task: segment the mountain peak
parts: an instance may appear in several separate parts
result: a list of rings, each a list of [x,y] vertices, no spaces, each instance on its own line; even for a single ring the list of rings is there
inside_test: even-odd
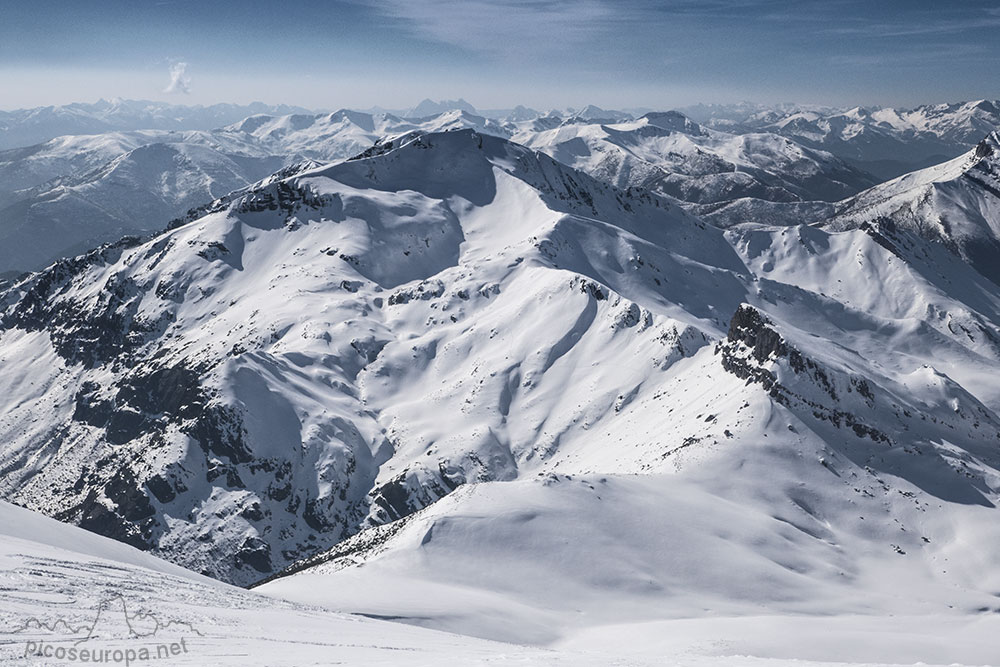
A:
[[[539,117],[541,114],[537,111],[519,104],[514,107],[507,116],[506,120],[510,122],[519,122],[532,120]]]
[[[665,130],[681,132],[685,134],[698,135],[703,135],[704,132],[700,126],[683,114],[674,110],[662,112],[651,112],[641,116],[646,120],[648,124]]]
[[[450,110],[456,109],[479,115],[477,109],[462,98],[455,100],[448,100],[434,101],[426,98],[417,105],[403,114],[407,118],[423,118],[440,114]]]
[[[973,103],[974,107],[989,113],[997,113],[997,103],[994,101],[984,99]]]
[[[984,138],[976,147],[973,154],[975,158],[980,159],[991,157],[1000,151],[1000,135],[997,131],[993,131]]]
[[[604,123],[625,121],[633,119],[631,115],[625,112],[614,110],[607,110],[591,104],[578,111],[569,110],[574,118],[582,119],[591,122],[604,122]]]

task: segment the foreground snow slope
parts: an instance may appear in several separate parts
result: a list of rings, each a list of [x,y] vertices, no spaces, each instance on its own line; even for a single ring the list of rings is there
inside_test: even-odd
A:
[[[117,651],[122,659],[131,651],[132,664],[213,665],[288,666],[343,664],[362,665],[437,665],[460,658],[466,664],[605,665],[611,657],[601,651],[547,651],[483,641],[269,599],[200,576],[119,543],[4,503],[0,505],[0,663],[57,665],[112,661]],[[616,664],[646,665],[654,663],[638,656]],[[142,660],[142,651],[148,651],[151,658]]]
[[[551,475],[537,481],[480,484],[465,487],[397,527],[392,525],[359,536],[338,548],[339,557],[255,589],[268,595],[488,638],[569,648],[585,647],[631,656],[741,655],[821,661],[991,664],[1000,647],[997,597],[988,593],[974,594],[976,571],[950,572],[960,549],[975,548],[984,562],[997,533],[990,511],[980,510],[974,529],[928,553],[893,554],[882,547],[899,540],[901,529],[858,507],[876,525],[856,536],[838,529],[840,507],[809,513],[793,503],[782,504],[746,488],[738,503],[706,490],[712,480],[641,476]],[[780,488],[789,482],[771,470],[743,468],[743,472]],[[932,527],[917,520],[906,527],[946,535],[947,520]],[[808,476],[797,489],[800,502],[826,500],[810,495]]]
[[[91,656],[130,656],[133,664],[277,666],[328,665],[435,665],[458,662],[471,665],[614,665],[639,667],[656,665],[789,667],[813,664],[796,659],[803,650],[829,659],[831,638],[851,638],[851,654],[863,660],[880,650],[884,662],[936,654],[926,649],[950,642],[949,662],[967,659],[990,647],[979,639],[996,628],[994,618],[966,622],[943,615],[930,628],[927,618],[885,619],[847,617],[823,619],[822,629],[804,619],[774,617],[650,623],[589,628],[585,634],[565,638],[559,646],[543,649],[487,641],[330,611],[321,599],[319,606],[290,603],[251,593],[209,580],[113,541],[59,523],[5,503],[0,505],[0,659],[5,664],[78,664],[84,650]],[[431,594],[441,600],[452,598],[447,589],[436,585]],[[788,628],[794,628],[804,639],[788,642]]]

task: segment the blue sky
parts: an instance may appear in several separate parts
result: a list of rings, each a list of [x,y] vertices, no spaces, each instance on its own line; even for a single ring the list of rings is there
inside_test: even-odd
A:
[[[0,109],[117,97],[174,100],[179,103],[282,102],[312,107],[407,107],[424,98],[465,98],[482,109],[523,104],[542,108],[596,104],[607,107],[672,107],[698,102],[789,101],[824,104],[904,104],[1000,97],[1000,4],[995,1],[841,0],[788,2],[784,0],[355,0],[328,1],[98,0],[0,0]]]

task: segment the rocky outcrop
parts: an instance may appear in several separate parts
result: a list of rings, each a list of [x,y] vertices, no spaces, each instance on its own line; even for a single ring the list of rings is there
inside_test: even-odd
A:
[[[873,407],[876,399],[865,378],[850,377],[846,386],[839,386],[832,373],[804,355],[786,341],[769,318],[752,306],[744,304],[739,307],[732,317],[726,339],[717,345],[716,353],[720,355],[722,368],[751,384],[759,384],[774,400],[796,411],[803,411],[813,418],[831,423],[838,428],[850,429],[857,437],[891,445],[891,439],[887,434],[865,422],[862,417],[839,407],[840,397],[839,392],[858,392]],[[822,401],[806,396],[807,392],[794,390],[801,383],[818,390],[827,400]],[[790,373],[783,381],[779,370],[786,367]]]

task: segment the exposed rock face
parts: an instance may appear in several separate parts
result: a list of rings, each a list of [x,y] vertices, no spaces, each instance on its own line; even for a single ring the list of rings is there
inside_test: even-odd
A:
[[[778,402],[788,407],[808,410],[814,418],[830,422],[838,427],[850,428],[859,437],[866,437],[874,441],[892,444],[889,436],[862,422],[862,417],[836,407],[842,398],[838,395],[838,382],[822,367],[785,342],[769,319],[752,306],[743,305],[734,313],[726,340],[717,347],[724,368],[747,382],[760,384]],[[848,393],[856,391],[863,397],[869,411],[875,408],[875,398],[866,379],[850,377],[846,386]],[[822,400],[818,401],[797,392],[792,388],[803,382],[823,392]],[[784,385],[773,367],[779,365],[787,366],[792,372]]]

